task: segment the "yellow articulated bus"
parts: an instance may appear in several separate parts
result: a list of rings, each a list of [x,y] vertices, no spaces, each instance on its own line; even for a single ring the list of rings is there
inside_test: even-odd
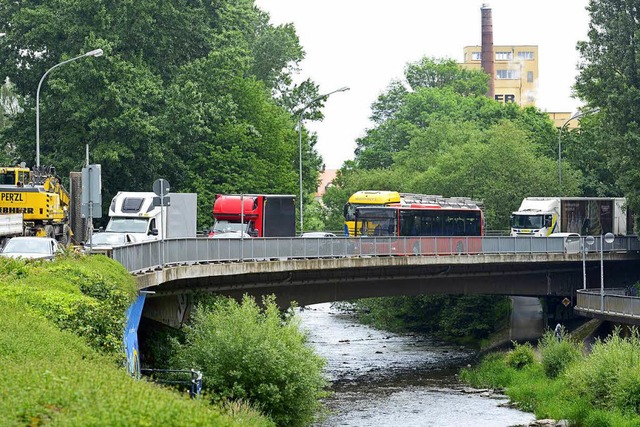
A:
[[[344,207],[344,211],[345,223],[344,228],[346,236],[354,236],[355,218],[355,212],[358,207],[365,207],[388,206],[388,205],[401,202],[401,196],[399,192],[393,191],[358,191],[350,197]]]

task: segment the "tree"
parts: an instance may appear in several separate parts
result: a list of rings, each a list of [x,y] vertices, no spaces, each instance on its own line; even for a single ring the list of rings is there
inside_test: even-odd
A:
[[[16,85],[16,94],[25,97],[25,112],[16,116],[15,125],[5,131],[4,138],[20,160],[32,165],[35,157],[34,148],[35,97],[38,81],[47,69],[64,60],[98,47],[104,49],[105,57],[82,59],[55,70],[45,81],[40,94],[42,164],[54,164],[62,177],[84,165],[84,145],[89,144],[91,161],[102,164],[104,197],[107,201],[119,190],[148,191],[156,177],[168,178],[174,191],[194,191],[199,193],[199,217],[201,225],[211,223],[211,206],[215,192],[297,192],[297,139],[295,109],[299,100],[318,94],[312,81],[292,86],[292,76],[304,54],[292,25],[271,26],[268,15],[255,7],[253,0],[224,0],[213,2],[190,2],[183,0],[120,2],[115,4],[106,0],[64,0],[54,3],[27,0],[19,3],[0,4],[0,60],[0,76],[9,76]],[[304,132],[304,187],[307,194],[314,192],[321,160],[314,149],[315,138]],[[319,104],[308,111],[312,119],[320,119]]]
[[[576,94],[587,102],[590,107],[599,107],[603,130],[602,135],[606,137],[607,142],[602,144],[607,154],[607,165],[616,171],[618,183],[625,192],[633,212],[640,212],[640,149],[640,130],[637,119],[640,115],[640,48],[638,11],[640,4],[637,0],[623,2],[616,0],[591,0],[587,9],[590,16],[588,39],[577,44],[582,60],[579,66],[580,72],[575,85]]]

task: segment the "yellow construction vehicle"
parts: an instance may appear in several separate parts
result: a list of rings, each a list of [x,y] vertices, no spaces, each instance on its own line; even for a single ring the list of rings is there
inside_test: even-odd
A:
[[[48,166],[30,169],[22,165],[14,167],[0,167],[0,214],[14,214],[19,213],[23,214],[24,235],[46,236],[54,238],[64,245],[68,245],[71,240],[71,230],[69,226],[69,217],[70,199],[69,194],[63,186],[55,172],[55,168]]]

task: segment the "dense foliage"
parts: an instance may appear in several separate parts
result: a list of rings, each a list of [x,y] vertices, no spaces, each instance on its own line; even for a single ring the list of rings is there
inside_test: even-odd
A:
[[[71,331],[84,338],[93,349],[110,354],[120,354],[122,345],[122,335],[126,309],[133,300],[136,291],[133,277],[116,262],[105,257],[89,257],[69,255],[52,262],[27,262],[18,259],[4,258],[0,259],[0,302],[13,304],[21,303],[26,311],[35,313],[51,321],[61,329]]]
[[[508,298],[499,296],[478,296],[423,295],[414,297],[371,298],[356,301],[356,312],[361,321],[372,324],[377,327],[394,331],[411,331],[432,334],[437,337],[444,339],[475,344],[486,338],[492,333],[504,327],[510,311],[510,304]]]
[[[44,81],[40,93],[40,163],[54,165],[63,178],[84,166],[85,143],[89,145],[91,162],[102,164],[104,209],[116,191],[150,191],[155,178],[165,177],[175,191],[199,193],[199,225],[210,225],[213,194],[229,192],[298,194],[297,108],[317,96],[317,87],[308,80],[294,86],[291,79],[304,54],[292,25],[272,26],[268,15],[256,8],[253,0],[225,0],[213,2],[190,2],[182,0],[121,2],[94,0],[44,2],[31,0],[0,3],[0,77],[8,76],[25,111],[15,115],[10,126],[0,130],[3,143],[10,148],[10,161],[34,164],[36,94],[39,81],[52,66],[99,47],[105,51],[102,58],[84,57],[54,69]],[[315,139],[303,131],[303,174],[306,194],[314,193],[321,160],[313,147]],[[321,119],[322,98],[308,107],[304,119]]]
[[[170,363],[176,367],[188,366],[202,371],[204,375],[203,386],[214,400],[242,400],[259,408],[280,426],[302,426],[311,424],[320,406],[319,398],[323,396],[326,383],[323,374],[324,360],[317,356],[308,345],[295,317],[282,317],[273,297],[265,298],[262,310],[252,298],[244,297],[241,303],[223,297],[212,304],[200,305],[192,315],[191,324],[186,327],[184,342],[174,341],[174,355]]]
[[[0,426],[45,425],[67,426],[90,425],[149,425],[272,426],[272,422],[247,406],[237,405],[230,411],[209,404],[204,400],[195,400],[151,383],[132,379],[123,367],[121,358],[125,308],[136,293],[132,277],[118,264],[102,256],[62,256],[51,262],[29,262],[0,257],[0,364],[2,368],[0,379]]]
[[[640,336],[634,329],[625,339],[617,331],[603,341],[597,341],[588,354],[583,353],[581,345],[571,341],[571,335],[565,334],[561,342],[549,331],[538,344],[542,359],[516,368],[508,362],[515,359],[514,352],[523,352],[521,347],[506,353],[494,353],[485,357],[478,367],[463,370],[461,374],[462,379],[477,387],[505,388],[507,396],[521,409],[534,412],[537,418],[568,419],[572,425],[595,427],[608,426],[637,426],[640,421]]]
[[[640,22],[638,18],[639,1],[599,0],[591,0],[587,9],[590,16],[588,39],[577,44],[581,56],[580,71],[575,87],[576,94],[587,102],[589,108],[599,108],[598,119],[589,128],[590,132],[588,136],[580,145],[581,150],[587,149],[592,162],[590,186],[597,191],[604,183],[604,188],[615,181],[614,189],[621,188],[634,212],[640,212],[640,167],[640,128],[638,122],[640,111],[640,44],[637,37],[640,32]],[[606,177],[606,171],[613,172],[614,176]],[[592,179],[598,177],[603,179]]]

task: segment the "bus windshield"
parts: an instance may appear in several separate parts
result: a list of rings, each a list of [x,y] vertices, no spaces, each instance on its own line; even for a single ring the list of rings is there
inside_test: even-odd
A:
[[[355,210],[355,235],[368,236],[392,236],[397,235],[397,210],[392,208],[384,208],[360,207]]]

